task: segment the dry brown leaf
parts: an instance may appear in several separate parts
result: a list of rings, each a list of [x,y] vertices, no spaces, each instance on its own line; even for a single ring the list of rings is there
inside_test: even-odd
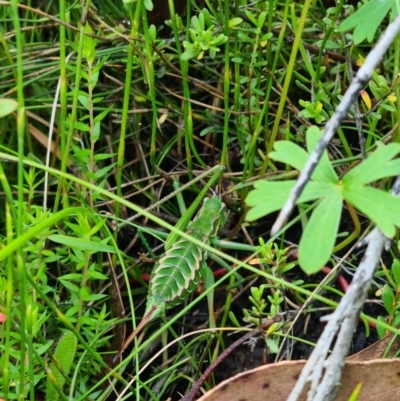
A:
[[[282,401],[286,401],[297,380],[306,361],[287,361],[274,364],[266,365],[237,375],[221,383],[201,397],[198,401]],[[394,359],[380,359],[363,362],[347,361],[342,376],[342,383],[339,390],[337,401],[347,401],[358,383],[362,382],[362,388],[358,399],[364,401],[391,401],[400,399],[400,358]],[[305,401],[308,388],[303,391],[299,401]]]

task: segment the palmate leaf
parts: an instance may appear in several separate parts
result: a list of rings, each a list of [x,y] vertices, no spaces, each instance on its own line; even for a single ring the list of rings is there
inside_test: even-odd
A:
[[[342,32],[355,28],[353,35],[353,40],[356,45],[367,39],[369,43],[372,41],[376,32],[382,21],[392,7],[392,18],[395,18],[398,14],[398,0],[372,0],[365,4],[351,16],[342,22],[338,30]]]
[[[246,221],[253,221],[281,209],[286,201],[289,194],[295,183],[295,181],[274,182],[262,180],[260,180],[254,183],[254,190],[249,193],[246,199],[246,204],[251,207],[246,216]],[[335,190],[335,186],[331,184],[325,183],[309,182],[306,186],[301,195],[297,201],[297,204],[307,202],[328,195]]]
[[[302,170],[308,158],[307,152],[292,142],[288,141],[277,141],[274,146],[274,151],[270,152],[269,155],[270,159],[283,163],[287,164],[291,166],[300,171]]]
[[[310,178],[316,181],[331,183],[337,184],[339,180],[337,175],[329,160],[328,152],[324,151],[319,162]],[[323,132],[317,127],[313,126],[308,128],[306,138],[308,153],[310,154],[314,150],[323,134]]]
[[[354,167],[343,177],[342,181],[345,186],[348,185],[356,184],[360,185],[369,183],[387,177],[396,176],[400,174],[400,159],[392,160],[396,155],[400,153],[400,143],[392,143],[385,146],[383,145],[371,154],[368,158],[358,165]]]
[[[312,274],[318,272],[328,261],[335,243],[335,239],[338,231],[342,208],[342,196],[341,191],[338,186],[336,190],[333,191],[319,203],[314,210],[310,219],[306,226],[300,241],[299,248],[299,262],[303,270],[308,274]]]
[[[343,196],[345,200],[352,204],[376,224],[385,236],[392,238],[395,233],[395,226],[400,227],[400,199],[390,194],[378,189],[359,185],[346,185],[343,190]]]
[[[300,171],[302,170],[309,156],[307,152],[292,142],[288,141],[277,141],[274,146],[274,151],[269,154],[269,157],[273,160],[287,164]],[[330,163],[328,153],[324,151],[320,161],[316,167],[311,177],[312,180],[336,184],[338,180],[336,173]],[[322,135],[321,131],[318,127],[312,126],[307,131],[307,149],[310,154],[314,149]]]

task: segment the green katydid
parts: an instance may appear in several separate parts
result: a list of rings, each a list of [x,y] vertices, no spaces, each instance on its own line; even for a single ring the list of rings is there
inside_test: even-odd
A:
[[[197,286],[201,277],[209,279],[208,267],[204,263],[208,255],[205,251],[190,241],[179,237],[172,231],[166,242],[165,248],[166,252],[157,263],[154,268],[150,282],[146,310],[141,322],[125,342],[120,351],[120,355],[148,322],[163,314],[166,310],[183,302],[194,290]],[[193,220],[188,224],[188,221],[211,186],[223,170],[223,166],[219,166],[218,170],[219,174],[214,175],[209,181],[176,226],[182,228],[184,224],[188,225],[186,232],[190,236],[208,244],[212,238],[216,236],[219,226],[225,223],[225,207],[220,198],[216,196],[205,198],[201,208]]]

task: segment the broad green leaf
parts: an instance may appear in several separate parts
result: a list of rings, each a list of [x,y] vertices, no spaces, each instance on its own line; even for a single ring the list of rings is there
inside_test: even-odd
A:
[[[309,156],[306,151],[290,141],[277,141],[274,146],[274,151],[269,154],[269,157],[274,160],[290,165],[300,171],[302,170]],[[311,177],[315,181],[332,183],[336,184],[338,182],[338,178],[333,168],[330,163],[328,155],[325,150],[322,157]],[[315,147],[322,135],[322,133],[318,127],[312,126],[307,131],[307,145],[309,152],[313,151]]]
[[[400,175],[400,159],[392,160],[400,151],[400,143],[391,143],[385,146],[383,145],[374,152],[365,160],[353,168],[343,177],[342,181],[345,186],[355,184],[360,185],[368,183],[387,177]]]
[[[295,184],[295,181],[274,182],[262,180],[260,180],[254,183],[254,189],[248,194],[245,203],[252,208],[248,212],[246,218],[247,221],[253,221],[281,209],[286,201],[292,188]],[[330,184],[324,183],[309,182],[304,189],[301,195],[297,201],[297,204],[307,202],[329,194],[333,191],[335,191],[335,186]]]
[[[389,239],[393,237],[395,233],[395,226],[400,227],[400,199],[390,194],[378,189],[365,186],[353,185],[344,186],[343,193],[344,199],[353,205],[377,225],[384,235],[386,235]]]
[[[246,221],[253,221],[258,219],[280,209],[281,209],[296,181],[272,182],[260,180],[260,181],[255,182],[254,187],[255,189],[250,192],[246,198],[245,203],[251,207],[246,216]]]
[[[270,152],[269,157],[273,160],[290,165],[291,166],[300,171],[303,169],[306,162],[308,158],[307,152],[292,142],[288,141],[277,141],[274,145],[274,151]]]
[[[313,173],[311,178],[316,181],[323,182],[333,183],[335,184],[339,182],[338,177],[334,169],[331,164],[329,159],[328,152],[324,151],[321,158],[316,167]],[[313,126],[308,128],[306,138],[307,144],[307,148],[310,155],[317,145],[323,134],[321,130],[317,126]]]
[[[354,42],[356,45],[367,39],[370,43],[373,39],[375,34],[383,19],[384,19],[390,8],[393,8],[393,16],[391,17],[397,16],[396,5],[397,0],[372,0],[365,4],[351,16],[342,22],[338,30],[342,32],[355,28],[353,35]]]
[[[296,203],[297,204],[305,203],[322,197],[329,196],[333,192],[337,191],[338,186],[334,184],[330,183],[318,182],[314,182],[310,181],[312,182],[307,183],[306,187],[304,188],[302,193]]]
[[[52,241],[72,248],[76,248],[82,250],[97,252],[104,252],[115,253],[115,249],[111,246],[107,245],[102,242],[95,242],[81,238],[71,237],[63,235],[54,234],[47,237]]]
[[[0,99],[0,118],[2,118],[10,114],[18,108],[18,102],[12,99]]]
[[[312,274],[318,272],[328,261],[335,243],[340,221],[342,208],[342,196],[340,190],[336,190],[322,200],[314,210],[310,219],[303,233],[299,246],[299,263],[302,269],[308,274]]]

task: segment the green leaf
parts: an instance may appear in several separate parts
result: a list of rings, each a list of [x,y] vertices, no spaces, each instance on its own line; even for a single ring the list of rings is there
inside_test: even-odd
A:
[[[68,331],[61,338],[54,354],[54,358],[66,376],[69,374],[74,358],[76,354],[77,340],[75,336],[72,332]],[[65,379],[54,363],[49,364],[50,371],[48,374],[46,396],[46,401],[56,401],[59,399],[59,395],[53,383],[53,380],[61,390],[65,384]]]
[[[398,287],[399,287],[400,281],[400,260],[396,259],[394,259],[391,269],[394,281],[397,286]]]
[[[239,32],[238,35],[239,40],[240,38],[240,42],[253,44],[254,43],[254,39],[252,39],[246,34],[242,32]]]
[[[78,99],[80,103],[84,106],[85,109],[89,110],[89,99],[88,94],[82,91],[79,91]]]
[[[260,180],[255,182],[254,187],[255,189],[249,193],[245,201],[247,205],[251,207],[246,216],[246,221],[254,221],[268,214],[281,209],[286,201],[289,194],[296,181],[275,182]],[[309,182],[304,189],[296,204],[304,203],[327,195],[333,191],[335,191],[335,185],[325,183]]]
[[[302,170],[309,156],[306,151],[301,148],[297,145],[290,141],[277,141],[274,146],[274,151],[269,154],[269,157],[274,160],[290,165],[300,171]],[[325,150],[320,161],[314,171],[311,178],[316,181],[336,184],[338,182],[338,178],[333,168],[330,163],[328,155]],[[307,131],[307,146],[310,153],[312,152],[322,135],[322,133],[318,127],[312,126]]]
[[[295,181],[278,182],[258,181],[254,184],[254,190],[249,193],[245,201],[248,206],[251,207],[246,216],[246,221],[253,221],[280,209],[282,207],[295,183]]]
[[[105,294],[88,294],[83,296],[82,297],[83,301],[88,302],[99,301],[97,300],[103,299],[109,295]]]
[[[67,280],[74,280],[78,281],[82,280],[83,275],[80,273],[72,273],[68,274],[58,277],[58,279]]]
[[[240,24],[243,22],[242,18],[236,17],[237,18],[233,18],[229,20],[229,27],[231,28]]]
[[[245,9],[245,13],[248,19],[256,26],[257,26],[257,21],[256,19],[251,12],[252,11],[246,10]]]
[[[343,189],[343,198],[349,202],[362,212],[379,227],[383,234],[389,238],[392,238],[395,234],[395,226],[400,227],[400,199],[390,194],[378,189],[364,186],[354,185],[346,185]]]
[[[199,55],[201,51],[196,49],[189,49],[182,53],[180,59],[184,61],[186,60],[189,60],[195,58]]]
[[[308,153],[297,145],[290,141],[277,141],[274,145],[274,151],[270,152],[269,157],[273,160],[290,165],[291,166],[300,171],[303,169],[306,162],[308,158]]]
[[[109,277],[97,271],[93,270],[89,270],[88,269],[87,274],[88,279],[95,279],[104,280],[108,280]]]
[[[68,236],[55,234],[47,237],[52,241],[72,248],[76,248],[82,250],[90,251],[95,252],[104,252],[115,253],[115,249],[111,246],[105,244],[101,242],[95,242],[82,238],[70,237]]]
[[[236,317],[232,311],[229,311],[229,317],[231,321],[235,327],[243,327],[239,323]]]
[[[62,285],[65,287],[69,290],[74,293],[79,293],[80,289],[78,286],[66,280],[64,280],[60,278],[57,279],[62,283]]]
[[[376,328],[378,334],[380,339],[382,339],[386,334],[386,329],[380,325],[378,324]],[[382,322],[386,324],[387,324],[386,320],[382,316],[378,316],[377,320]]]
[[[152,0],[143,0],[143,3],[147,11],[152,11],[153,9],[153,4]]]
[[[112,110],[113,106],[111,106],[104,110],[94,118],[94,122],[100,122],[106,117],[108,113]]]
[[[85,132],[89,132],[90,130],[90,129],[89,125],[86,124],[79,121],[76,121],[74,124],[74,128],[80,131]]]
[[[391,7],[395,14],[395,5],[398,0],[371,0],[363,5],[363,6],[352,15],[341,23],[338,30],[342,32],[355,28],[353,35],[354,42],[356,45],[360,43],[366,38],[370,43],[373,39],[376,31],[385,17]]]
[[[269,348],[269,352],[272,354],[277,354],[279,351],[279,345],[276,340],[275,340],[271,338],[267,337],[265,341],[266,341],[267,347]]]
[[[92,140],[94,141],[98,141],[99,137],[100,137],[101,123],[99,122],[95,122],[93,129]]]
[[[339,180],[337,175],[331,164],[329,159],[328,152],[324,151],[321,158],[314,171],[311,178],[316,181],[337,184]],[[312,126],[308,128],[306,136],[307,148],[310,155],[313,151],[324,133],[316,126]]]
[[[387,312],[391,315],[393,311],[393,308],[395,303],[395,299],[393,291],[390,286],[386,284],[383,288],[382,291],[382,298],[384,306]]]
[[[400,151],[400,143],[391,143],[388,145],[382,145],[366,159],[346,173],[342,180],[344,186],[355,184],[359,185],[368,183],[387,177],[396,176],[400,174],[400,159],[392,160]]]
[[[314,210],[312,215],[303,233],[299,246],[299,263],[302,269],[308,274],[312,274],[318,272],[328,261],[333,249],[339,226],[342,208],[342,199],[341,191],[337,190],[322,200]]]
[[[93,176],[96,180],[99,179],[105,175],[111,170],[115,167],[116,163],[113,163],[108,166],[102,168],[95,172]]]
[[[18,102],[12,99],[0,99],[0,118],[2,118],[10,114],[18,108]]]

